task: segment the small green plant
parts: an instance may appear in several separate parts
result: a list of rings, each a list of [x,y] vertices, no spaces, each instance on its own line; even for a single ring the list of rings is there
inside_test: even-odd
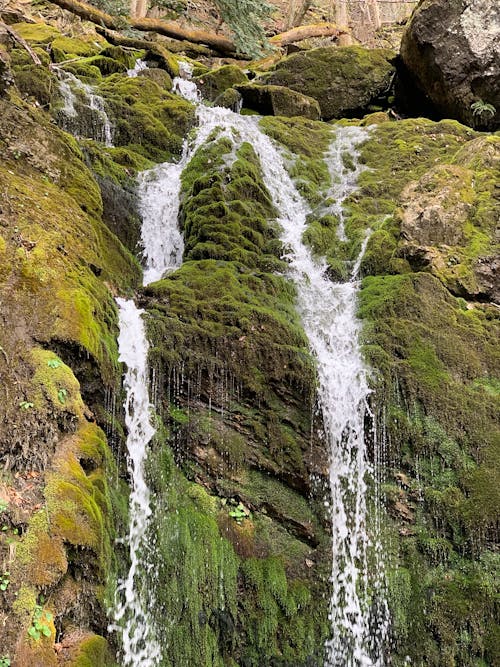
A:
[[[49,612],[44,611],[41,605],[37,604],[33,614],[32,625],[28,631],[28,635],[37,642],[42,636],[51,637],[51,630],[48,624],[52,621],[53,615]]]
[[[26,401],[22,401],[19,403],[19,407],[24,410],[27,410],[34,407],[34,403],[32,402]]]
[[[2,499],[0,499],[0,514],[1,514],[7,511],[8,507],[8,502]]]
[[[0,657],[0,667],[10,667],[11,663],[10,659],[8,656],[4,655]]]
[[[47,363],[47,366],[50,368],[55,369],[61,366],[63,364],[62,363],[59,359],[55,358],[54,359],[50,359]]]
[[[64,405],[66,402],[68,391],[64,388],[62,388],[58,390],[58,398],[60,403]]]
[[[244,507],[242,503],[239,503],[236,507],[229,512],[229,516],[233,518],[239,524],[241,524],[245,518],[249,517],[249,511]]]
[[[6,591],[10,583],[10,572],[7,571],[0,575],[0,591]]]
[[[474,116],[490,115],[490,117],[494,117],[496,113],[496,109],[491,103],[487,103],[480,99],[473,103],[472,103],[470,107]]]

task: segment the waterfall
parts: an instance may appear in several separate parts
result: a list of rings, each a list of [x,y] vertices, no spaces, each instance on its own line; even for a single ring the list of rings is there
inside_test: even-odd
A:
[[[319,381],[318,396],[330,458],[332,554],[330,617],[333,635],[326,645],[325,667],[385,667],[384,648],[388,634],[389,616],[383,593],[380,544],[368,534],[367,486],[373,477],[367,454],[364,428],[370,390],[359,343],[360,323],[356,317],[357,275],[368,236],[365,240],[348,283],[333,283],[328,278],[326,260],[316,260],[302,240],[310,208],[297,190],[275,145],[259,128],[259,118],[240,116],[227,109],[197,105],[198,129],[195,137],[186,143],[179,162],[162,164],[140,175],[138,180],[145,264],[144,284],[160,279],[166,272],[180,265],[183,250],[182,239],[177,228],[182,172],[198,149],[217,128],[218,136],[227,136],[236,144],[251,143],[260,161],[265,184],[279,213],[278,218],[290,276],[296,286],[299,313],[317,363]],[[122,587],[126,601],[117,609],[116,619],[122,626],[125,666],[153,667],[162,656],[140,593],[148,577],[138,577],[137,564],[143,552],[149,514],[149,494],[144,481],[143,466],[146,447],[154,432],[150,422],[146,367],[147,345],[141,314],[132,301],[120,300],[120,357],[128,366],[125,384],[127,391],[126,412],[133,485],[129,541],[132,568]],[[334,141],[326,157],[333,179],[331,194],[335,200],[330,208],[340,219],[339,236],[344,237],[342,201],[353,191],[360,170],[355,149],[365,138],[365,131],[355,128],[337,128]],[[185,71],[176,81],[176,90],[190,99],[197,101],[198,94]],[[344,168],[342,156],[349,153],[354,169]],[[368,558],[377,571],[376,577],[369,577]]]
[[[251,143],[259,158],[265,183],[279,212],[278,220],[291,276],[297,288],[299,313],[312,350],[316,358],[319,378],[318,400],[323,416],[325,435],[330,455],[330,476],[332,539],[332,556],[330,616],[332,627],[332,638],[327,642],[325,667],[384,667],[383,649],[387,639],[389,620],[387,605],[383,596],[383,574],[379,560],[380,549],[376,537],[370,540],[367,523],[367,483],[373,477],[367,454],[364,426],[369,392],[367,369],[362,359],[359,342],[360,324],[356,316],[358,284],[356,277],[368,239],[363,244],[350,281],[345,283],[333,283],[328,279],[326,261],[314,259],[302,239],[310,209],[295,187],[273,142],[259,130],[257,118],[239,116],[227,109],[199,106],[197,110],[201,131],[206,138],[215,128],[219,128],[219,135]],[[355,149],[368,135],[361,128],[337,128],[335,140],[326,157],[335,176],[332,191],[340,220],[343,220],[342,202],[355,187],[356,175],[361,171]],[[339,160],[346,151],[353,162],[354,169],[337,168]],[[379,572],[369,579],[368,554],[370,548]]]
[[[106,111],[104,99],[96,93],[92,86],[84,83],[71,73],[54,67],[59,79],[59,90],[64,104],[60,111],[62,128],[78,137],[90,138],[103,143],[108,147],[113,147],[112,134],[112,126]],[[80,112],[76,109],[81,106]],[[86,109],[86,113],[81,113]]]
[[[132,487],[129,502],[130,509],[128,542],[130,557],[130,568],[126,578],[119,583],[117,596],[120,600],[115,609],[115,624],[110,629],[121,630],[124,667],[154,667],[160,658],[160,647],[153,635],[153,628],[144,597],[150,593],[146,590],[147,576],[151,569],[147,551],[147,532],[151,511],[149,490],[145,479],[144,464],[148,445],[155,433],[150,416],[150,403],[148,391],[148,375],[147,362],[148,346],[142,315],[144,311],[137,308],[132,300],[117,299],[119,310],[119,360],[125,363],[127,368],[124,380],[126,398],[124,406],[127,431],[128,464]]]

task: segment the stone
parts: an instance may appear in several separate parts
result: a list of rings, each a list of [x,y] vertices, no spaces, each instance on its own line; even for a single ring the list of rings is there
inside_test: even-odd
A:
[[[263,75],[255,82],[283,86],[314,98],[319,104],[323,120],[346,117],[360,117],[372,111],[379,111],[381,107],[388,107],[388,96],[395,73],[393,62],[396,56],[394,52],[384,49],[366,49],[358,46],[340,47],[332,47],[319,48],[293,54],[277,63],[274,71]]]
[[[248,78],[241,68],[235,65],[227,65],[203,74],[194,78],[203,98],[213,102],[224,92],[231,89],[235,84],[243,84],[248,82]]]
[[[320,107],[317,101],[311,97],[300,93],[283,86],[271,85],[244,84],[236,86],[236,90],[242,95],[244,106],[254,110],[263,115],[270,115],[290,117],[300,116],[315,120],[319,120],[321,115]]]
[[[143,77],[151,80],[158,84],[162,89],[171,91],[172,87],[172,79],[170,75],[165,70],[158,68],[148,68],[141,71],[138,74],[139,77]]]
[[[242,96],[240,92],[233,88],[228,88],[214,100],[214,105],[220,107],[229,108],[236,112],[242,103]]]
[[[402,38],[401,57],[412,81],[428,97],[440,116],[454,118],[479,129],[494,130],[500,127],[500,26],[500,5],[497,0],[422,0],[414,13]],[[494,110],[485,108],[485,104],[491,105]]]

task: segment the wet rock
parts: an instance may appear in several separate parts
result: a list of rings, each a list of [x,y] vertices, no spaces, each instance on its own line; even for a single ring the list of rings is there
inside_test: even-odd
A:
[[[401,231],[404,238],[419,245],[427,246],[439,244],[456,245],[462,243],[464,234],[463,229],[471,210],[471,204],[462,198],[464,188],[471,188],[472,173],[459,167],[445,165],[438,167],[424,175],[418,182],[410,184],[403,194],[404,210]]]
[[[290,117],[301,116],[314,120],[319,120],[321,113],[320,108],[317,101],[311,97],[282,86],[274,85],[266,85],[246,84],[237,86],[237,91],[241,93],[244,106],[254,110],[263,115],[270,115]]]
[[[357,46],[348,47],[325,47],[294,54],[280,61],[273,72],[264,75],[259,79],[262,83],[285,86],[317,100],[324,120],[345,117],[358,117],[387,105],[387,99],[395,73],[395,69],[392,62],[396,55],[391,51],[383,49],[368,50]]]
[[[423,0],[415,11],[403,36],[401,48],[401,57],[414,83],[425,93],[442,116],[455,118],[475,127],[494,130],[500,127],[500,87],[498,83],[500,76],[500,43],[498,39],[500,28],[500,6],[496,0]],[[493,109],[487,109],[486,104],[492,105]],[[477,102],[480,106],[472,107]]]

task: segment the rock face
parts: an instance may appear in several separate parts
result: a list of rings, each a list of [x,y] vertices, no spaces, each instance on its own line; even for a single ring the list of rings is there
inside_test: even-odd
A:
[[[341,47],[325,47],[294,54],[280,61],[273,72],[262,76],[257,82],[287,87],[317,100],[321,110],[321,115],[324,120],[336,118],[360,116],[387,104],[387,97],[395,71],[392,60],[396,54],[388,50],[382,49],[368,50],[357,46]]]
[[[415,12],[403,37],[401,48],[401,55],[403,62],[417,86],[428,96],[439,113],[481,129],[496,129],[500,127],[500,42],[498,38],[500,31],[500,4],[495,0],[422,0]],[[474,103],[491,104],[494,110],[481,105],[471,108]]]
[[[314,120],[319,120],[321,115],[320,107],[317,101],[311,97],[282,86],[272,85],[265,85],[245,84],[237,86],[237,90],[242,95],[244,106],[254,110],[258,112],[262,115],[270,115],[290,117],[300,116]]]

